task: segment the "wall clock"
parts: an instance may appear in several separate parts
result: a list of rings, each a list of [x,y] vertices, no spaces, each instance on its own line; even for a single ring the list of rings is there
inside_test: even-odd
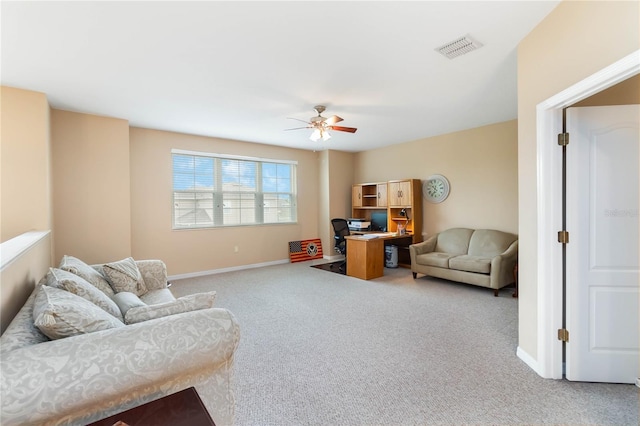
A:
[[[423,183],[422,189],[424,198],[428,201],[434,203],[439,203],[443,201],[448,197],[450,189],[449,181],[443,176],[438,174],[435,174],[428,177]]]

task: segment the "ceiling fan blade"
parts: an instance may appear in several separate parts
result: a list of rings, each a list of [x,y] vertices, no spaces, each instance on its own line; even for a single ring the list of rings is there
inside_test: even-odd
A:
[[[304,127],[292,128],[288,129],[284,129],[285,131],[292,130],[297,130],[302,129],[313,128],[310,126],[306,126]]]
[[[287,117],[287,119],[290,119],[300,121],[305,123],[310,124],[308,121],[295,118],[291,117]]]
[[[343,121],[343,119],[341,117],[334,115],[333,116],[328,118],[325,122],[326,124],[331,126],[339,122]]]
[[[345,132],[354,133],[357,131],[357,128],[350,127],[334,126],[330,126],[331,129],[337,131],[341,131]]]

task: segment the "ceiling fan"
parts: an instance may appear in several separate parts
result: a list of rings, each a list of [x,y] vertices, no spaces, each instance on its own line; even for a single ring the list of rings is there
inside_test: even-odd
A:
[[[328,131],[331,130],[355,133],[357,128],[350,127],[336,126],[336,123],[343,121],[341,117],[334,115],[328,118],[321,116],[321,114],[327,109],[322,105],[318,105],[313,108],[319,114],[315,117],[311,117],[309,122],[294,118],[289,117],[289,118],[307,123],[307,126],[289,129],[285,130],[295,130],[308,128],[313,130],[310,139],[315,142],[321,139],[325,141],[331,138],[331,136]]]

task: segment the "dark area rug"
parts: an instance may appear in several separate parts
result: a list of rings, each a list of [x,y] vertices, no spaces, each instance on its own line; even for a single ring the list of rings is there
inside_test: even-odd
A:
[[[344,275],[346,274],[346,268],[343,267],[342,269],[339,268],[340,266],[344,261],[335,261],[337,262],[332,262],[323,264],[311,265],[311,267],[324,270],[327,271],[337,273]]]

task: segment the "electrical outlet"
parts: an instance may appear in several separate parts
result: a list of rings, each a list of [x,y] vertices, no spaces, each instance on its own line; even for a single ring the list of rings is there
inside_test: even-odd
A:
[[[234,246],[234,252],[237,253],[239,252],[239,248],[238,246]]]

